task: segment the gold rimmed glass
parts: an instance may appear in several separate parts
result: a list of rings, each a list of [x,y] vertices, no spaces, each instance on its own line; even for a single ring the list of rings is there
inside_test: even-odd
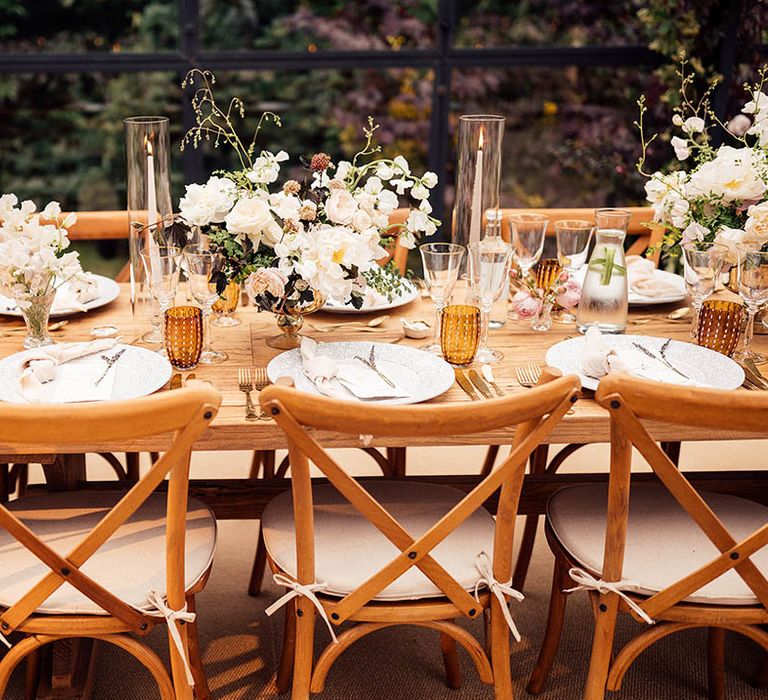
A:
[[[423,267],[423,274],[427,289],[435,305],[435,336],[433,342],[421,348],[438,355],[441,351],[440,342],[440,327],[442,311],[450,297],[457,282],[462,258],[465,250],[461,245],[449,243],[429,243],[419,246]]]
[[[694,311],[694,317],[690,334],[695,341],[698,337],[698,327],[700,311],[705,300],[713,294],[720,278],[721,271],[728,249],[723,245],[705,242],[688,242],[683,245],[684,278],[686,289],[691,298]]]
[[[478,307],[470,305],[450,305],[443,308],[440,341],[442,352],[444,359],[452,365],[463,366],[471,364],[475,357],[478,347],[481,329],[481,313]]]
[[[746,306],[748,314],[748,319],[744,335],[744,345],[742,349],[734,353],[734,358],[741,361],[751,360],[757,363],[764,363],[768,361],[768,357],[753,350],[751,346],[754,328],[754,319],[760,308],[768,302],[768,252],[755,251],[739,245],[738,280],[738,291]]]
[[[741,332],[741,328],[744,312],[743,304],[735,301],[721,300],[707,300],[703,302],[699,315],[697,337],[698,345],[711,349],[730,357],[736,349]]]
[[[522,213],[509,216],[510,227],[515,260],[520,269],[522,276],[525,277],[539,260],[543,251],[546,232],[549,220],[545,215],[534,213]]]
[[[188,370],[194,368],[198,364],[202,350],[203,342],[203,321],[202,310],[195,306],[178,306],[167,309],[164,313],[164,331],[165,345],[169,361],[174,368],[182,370]]]
[[[586,262],[590,243],[594,230],[594,224],[586,220],[569,219],[554,221],[554,226],[557,248],[558,259],[563,268],[567,271],[569,279],[573,279]],[[576,319],[575,315],[568,311],[564,311],[560,316],[560,321],[566,323],[575,323]]]

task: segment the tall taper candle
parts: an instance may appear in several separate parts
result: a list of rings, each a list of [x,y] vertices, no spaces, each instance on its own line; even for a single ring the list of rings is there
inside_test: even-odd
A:
[[[481,128],[479,136],[473,190],[472,206],[470,228],[470,235],[469,239],[470,243],[479,242],[481,235],[482,199],[482,183],[483,161],[483,132]]]

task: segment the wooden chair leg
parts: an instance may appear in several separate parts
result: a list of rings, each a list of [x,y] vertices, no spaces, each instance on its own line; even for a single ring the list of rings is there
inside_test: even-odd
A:
[[[448,687],[455,690],[461,688],[461,673],[457,650],[457,645],[455,640],[451,637],[445,634],[440,634],[440,641],[446,676],[446,683]]]
[[[548,616],[545,634],[536,664],[527,686],[527,692],[536,695],[542,692],[547,682],[559,645],[563,628],[568,597],[568,593],[562,592],[567,588],[570,581],[568,574],[569,566],[561,558],[556,557],[554,566]]]
[[[9,464],[3,462],[0,466],[0,503],[5,503],[8,501],[10,494],[10,471]]]
[[[760,689],[768,688],[768,652],[763,652],[762,661],[759,668],[752,681],[752,685]]]
[[[40,683],[41,653],[41,649],[36,649],[27,656],[25,662],[25,673],[24,696],[24,700],[36,700],[38,695],[38,691]]]
[[[278,669],[276,675],[276,687],[279,693],[283,694],[287,692],[291,687],[295,651],[296,637],[296,622],[295,605],[292,601],[285,606],[284,631],[281,655]]]
[[[613,654],[613,649],[615,630],[618,613],[618,596],[602,596],[596,613],[596,617],[592,648],[584,700],[604,700],[608,675]]]
[[[493,672],[494,692],[495,700],[513,700],[510,653],[510,632],[501,610],[500,603],[494,595],[491,601],[490,626],[490,656]]]
[[[140,472],[139,453],[131,452],[126,454],[126,479],[130,482],[137,482],[140,477]]]
[[[393,477],[396,478],[404,477],[406,470],[406,448],[402,447],[396,447],[394,448],[386,448],[386,455],[387,459],[390,463]]]
[[[262,457],[263,451],[259,450],[255,450],[253,453],[249,476],[250,479],[254,479],[259,478],[260,470],[262,461]]]
[[[315,609],[310,601],[304,598],[299,598],[297,603],[296,616],[296,638],[294,648],[294,662],[291,699],[296,700],[308,700],[314,663],[314,653]]]
[[[496,459],[498,455],[499,449],[499,445],[489,445],[481,471],[481,477],[484,477],[491,473]]]
[[[522,539],[513,574],[513,588],[523,593],[524,586],[532,555],[536,537],[539,519],[539,514],[531,514],[526,516]],[[541,445],[535,449],[530,458],[530,474],[543,474],[546,470],[548,455],[548,445]]]
[[[725,696],[725,679],[724,675],[725,655],[725,646],[726,630],[718,627],[710,627],[708,635],[708,694],[709,700],[724,700]]]
[[[211,695],[204,669],[201,656],[197,621],[187,624],[188,648],[188,652],[191,670],[195,683],[195,687],[194,691],[196,700],[211,700]],[[196,603],[194,595],[190,595],[186,599],[187,608],[189,612],[196,613]]]
[[[671,441],[669,442],[661,442],[660,446],[662,450],[676,466],[679,465],[681,447],[681,443],[678,441]]]
[[[256,552],[250,578],[248,589],[248,595],[255,597],[260,595],[266,567],[266,557],[267,553],[262,533],[260,528],[258,539]]]
[[[29,468],[28,464],[24,463],[17,463],[12,466],[10,473],[10,486],[11,492],[16,491],[18,497],[20,498],[26,495],[28,486]]]

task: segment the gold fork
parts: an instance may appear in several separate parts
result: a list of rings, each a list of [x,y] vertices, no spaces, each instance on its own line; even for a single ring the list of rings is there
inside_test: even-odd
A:
[[[250,370],[246,369],[238,369],[238,380],[239,390],[246,394],[246,421],[255,421],[259,419],[259,415],[255,409],[251,398],[250,393],[254,388]]]
[[[256,390],[260,392],[262,390],[270,383],[267,373],[266,367],[258,367],[254,369],[254,383]],[[259,416],[259,420],[270,420],[270,416],[261,408]]]
[[[515,365],[514,368],[517,380],[520,385],[527,388],[531,388],[535,386],[539,380],[542,372],[542,368],[541,364],[531,363],[529,364],[525,364]]]

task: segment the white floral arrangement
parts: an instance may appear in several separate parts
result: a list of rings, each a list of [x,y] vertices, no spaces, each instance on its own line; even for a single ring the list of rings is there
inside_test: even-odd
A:
[[[17,195],[4,193],[0,198],[0,292],[14,300],[21,310],[28,309],[36,297],[45,297],[66,282],[76,286],[80,281],[87,282],[79,261],[79,253],[66,251],[70,244],[67,229],[75,223],[76,216],[73,212],[63,218],[59,203],[52,201],[38,214],[34,202],[26,200],[19,205]]]
[[[680,245],[692,241],[721,243],[729,248],[728,259],[731,264],[737,260],[737,246],[742,244],[758,250],[768,243],[768,202],[765,195],[768,190],[768,96],[764,91],[768,67],[760,70],[757,84],[744,85],[750,97],[739,114],[724,125],[711,110],[709,98],[714,85],[708,89],[700,100],[695,101],[688,95],[693,76],[685,74],[684,64],[679,74],[681,79],[681,102],[675,109],[672,121],[682,134],[671,137],[671,144],[680,163],[689,168],[648,174],[643,171],[647,148],[657,135],[646,140],[643,130],[643,116],[646,110],[644,97],[639,100],[640,117],[636,125],[640,130],[642,154],[637,167],[648,179],[645,186],[647,197],[653,208],[654,222],[664,227],[663,249],[672,256],[680,255]],[[714,123],[725,133],[727,143],[716,148],[712,146],[709,130]]]
[[[303,183],[290,178],[278,187],[282,165],[290,159],[285,150],[274,153],[264,150],[256,154],[255,141],[265,119],[281,124],[276,114],[263,113],[249,146],[245,146],[234,129],[234,118],[245,116],[242,100],[234,98],[226,111],[219,108],[212,94],[213,75],[207,71],[191,70],[183,84],[200,84],[192,99],[197,124],[186,135],[182,144],[196,146],[204,139],[233,146],[242,167],[239,171],[215,173],[204,185],[188,185],[179,205],[180,216],[188,227],[198,227],[226,262],[223,270],[217,271],[215,280],[221,291],[229,281],[244,282],[251,299],[261,308],[282,313],[294,306],[313,303],[316,295],[360,308],[369,285],[382,294],[394,295],[403,281],[391,270],[377,265],[395,242],[412,249],[420,235],[432,236],[440,222],[431,216],[430,191],[437,183],[437,176],[429,171],[416,177],[405,158],[371,158],[381,149],[373,143],[377,126],[370,117],[364,130],[366,146],[350,161],[333,162],[326,153],[317,153],[304,163],[306,174]],[[404,224],[390,224],[390,215],[399,205],[399,198],[407,194],[412,202]]]

